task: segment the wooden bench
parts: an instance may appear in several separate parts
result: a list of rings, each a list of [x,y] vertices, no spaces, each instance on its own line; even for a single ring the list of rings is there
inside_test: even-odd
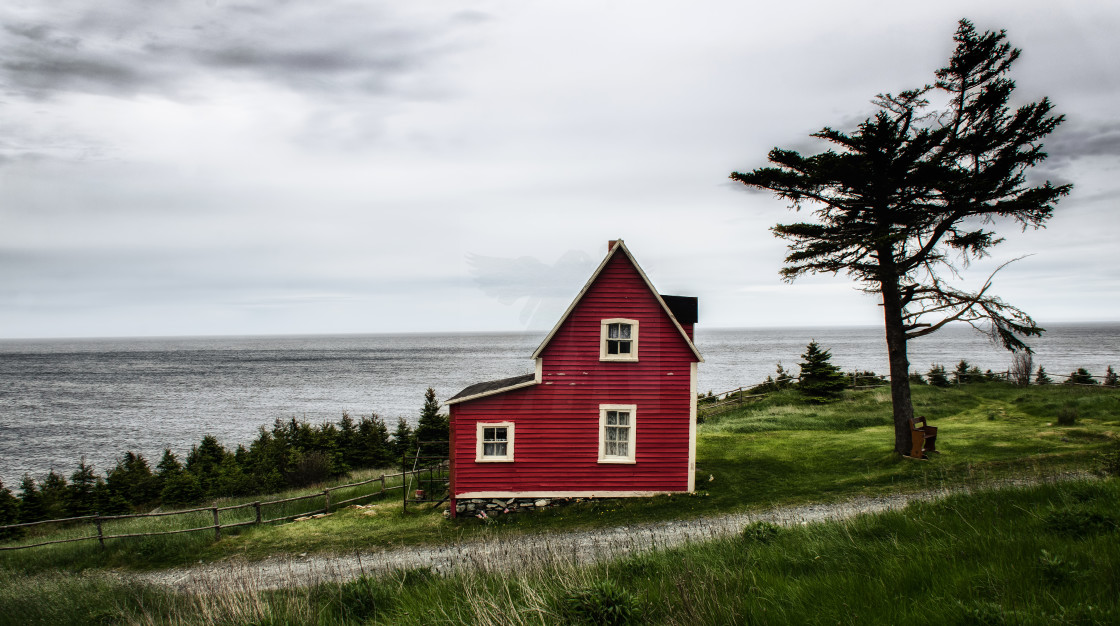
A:
[[[908,419],[911,433],[912,445],[910,457],[917,459],[928,458],[927,453],[937,453],[935,446],[937,432],[937,428],[928,425],[924,416]]]

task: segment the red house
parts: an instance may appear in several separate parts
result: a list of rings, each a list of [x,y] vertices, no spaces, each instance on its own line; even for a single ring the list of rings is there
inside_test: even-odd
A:
[[[449,399],[451,446],[451,512],[462,499],[644,496],[694,490],[695,476],[697,366],[703,360],[693,341],[693,326],[697,319],[697,298],[659,295],[622,240],[612,241],[605,259],[533,355],[536,365],[534,374],[471,385]]]

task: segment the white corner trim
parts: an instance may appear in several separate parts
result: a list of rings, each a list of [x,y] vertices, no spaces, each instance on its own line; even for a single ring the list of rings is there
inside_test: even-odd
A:
[[[599,432],[598,463],[605,464],[636,464],[637,432],[637,404],[599,404]],[[628,442],[628,448],[629,452],[627,456],[607,456],[605,451],[606,437],[606,415],[608,411],[628,411],[630,415],[630,436]]]
[[[543,375],[543,357],[535,357],[535,383],[539,385],[542,381]]]
[[[476,463],[508,463],[514,461],[515,430],[515,426],[514,422],[504,421],[502,422],[480,422],[476,423]],[[507,454],[504,456],[492,456],[486,457],[483,453],[483,432],[484,428],[493,428],[496,427],[503,427],[507,429]]]
[[[696,458],[697,432],[697,399],[698,377],[698,363],[693,361],[690,365],[690,394],[688,460],[688,490],[691,494],[695,490]]]
[[[639,362],[639,321],[635,319],[623,318],[609,318],[600,320],[601,331],[600,336],[600,351],[599,360],[606,362]],[[627,354],[618,354],[614,355],[608,354],[607,348],[608,334],[610,324],[628,324],[631,328],[631,352]]]

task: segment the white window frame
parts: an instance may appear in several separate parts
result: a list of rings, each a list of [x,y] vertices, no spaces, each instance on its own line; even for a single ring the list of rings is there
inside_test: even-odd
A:
[[[600,361],[613,361],[634,362],[638,361],[639,339],[639,324],[638,320],[623,318],[601,319]],[[631,352],[628,354],[608,354],[607,346],[609,326],[613,324],[628,324],[631,328]]]
[[[504,422],[478,422],[476,428],[476,462],[514,462],[514,447],[515,423],[506,421]],[[507,437],[506,441],[507,445],[507,454],[502,456],[494,455],[484,455],[484,441],[483,437],[485,428],[506,428]]]
[[[599,421],[599,437],[598,462],[605,464],[632,464],[636,463],[637,404],[600,404],[599,409],[600,414]],[[608,411],[625,411],[629,413],[629,422],[628,454],[624,456],[618,455],[607,456],[606,451],[606,441],[607,415]]]

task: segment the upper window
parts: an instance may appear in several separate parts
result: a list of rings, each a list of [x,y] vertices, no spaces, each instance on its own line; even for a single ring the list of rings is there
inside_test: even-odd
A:
[[[600,405],[599,463],[635,463],[636,428],[636,405]]]
[[[500,422],[496,423],[478,423],[476,434],[476,462],[512,462],[514,458],[514,424],[510,422]]]
[[[601,340],[600,361],[638,361],[638,332],[639,324],[637,320],[616,318],[601,320]]]

